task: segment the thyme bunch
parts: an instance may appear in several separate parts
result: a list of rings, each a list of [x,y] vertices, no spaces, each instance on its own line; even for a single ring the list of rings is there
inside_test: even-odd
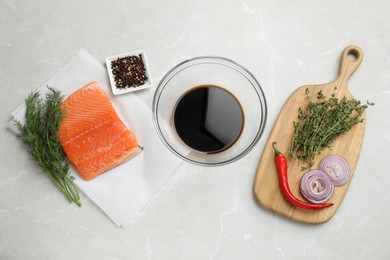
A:
[[[363,122],[363,114],[368,105],[373,105],[373,103],[369,103],[362,105],[361,102],[355,99],[348,99],[345,97],[338,99],[334,92],[328,100],[323,94],[322,91],[318,91],[314,101],[310,95],[310,90],[306,88],[305,92],[308,103],[306,108],[298,108],[298,120],[293,122],[294,128],[295,129],[292,143],[288,152],[291,157],[301,159],[304,163],[302,170],[312,167],[315,159],[324,149],[330,148],[334,140],[339,136],[346,133],[355,125]],[[334,90],[338,89],[335,86]]]
[[[58,135],[58,131],[65,112],[61,108],[63,97],[60,91],[48,87],[49,91],[46,95],[46,100],[42,99],[39,92],[33,92],[25,99],[26,107],[26,114],[25,112],[26,123],[24,124],[18,121],[15,122],[19,130],[18,135],[21,139],[29,148],[29,152],[41,168],[54,182],[65,195],[70,202],[74,202],[81,207],[80,197],[72,178],[69,174],[70,170],[66,157],[61,145]]]

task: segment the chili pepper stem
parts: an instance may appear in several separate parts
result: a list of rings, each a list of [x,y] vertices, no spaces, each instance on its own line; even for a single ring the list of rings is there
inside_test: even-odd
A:
[[[275,148],[276,142],[273,142],[272,144],[273,150],[274,148],[275,156],[276,156],[282,153]]]

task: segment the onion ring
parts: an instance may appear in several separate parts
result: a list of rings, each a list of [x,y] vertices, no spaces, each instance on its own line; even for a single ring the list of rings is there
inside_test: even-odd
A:
[[[300,190],[302,195],[309,201],[313,203],[318,204],[322,203],[326,201],[333,195],[334,191],[334,184],[332,180],[329,175],[322,171],[317,169],[306,172],[302,177],[300,183]]]
[[[325,157],[321,160],[321,161],[318,167],[318,169],[322,170],[323,171],[329,175],[336,186],[341,186],[345,184],[346,184],[350,177],[350,167],[348,163],[343,157],[336,155],[330,155]]]

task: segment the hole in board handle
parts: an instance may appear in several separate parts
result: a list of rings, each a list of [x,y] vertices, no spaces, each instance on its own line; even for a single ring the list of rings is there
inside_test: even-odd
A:
[[[355,50],[350,50],[347,54],[347,59],[352,62],[355,62],[359,57],[359,53]]]

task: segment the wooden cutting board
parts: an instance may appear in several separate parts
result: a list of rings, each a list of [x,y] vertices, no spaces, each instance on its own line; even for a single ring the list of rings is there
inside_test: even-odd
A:
[[[305,108],[307,103],[305,91],[308,87],[313,98],[320,89],[327,98],[334,92],[338,98],[342,98],[345,96],[349,99],[353,98],[347,86],[348,80],[356,70],[360,64],[363,58],[363,52],[358,46],[349,46],[344,49],[341,57],[337,79],[327,84],[302,86],[292,93],[285,103],[280,112],[266,143],[259,163],[254,181],[253,190],[255,197],[262,206],[268,209],[291,219],[306,223],[322,223],[327,221],[334,216],[347,192],[355,170],[363,141],[365,126],[365,120],[361,123],[356,125],[347,133],[337,138],[334,142],[331,150],[327,149],[317,158],[312,169],[316,168],[320,160],[324,157],[331,154],[336,154],[342,156],[349,162],[351,169],[351,176],[346,185],[339,187],[335,187],[335,192],[328,202],[335,203],[331,207],[319,210],[309,210],[301,209],[292,205],[284,199],[279,186],[277,170],[274,159],[274,152],[272,148],[272,142],[277,142],[276,148],[285,154],[288,162],[288,179],[291,190],[295,196],[302,200],[306,200],[301,195],[299,189],[299,182],[301,177],[305,172],[301,170],[302,163],[295,160],[286,155],[293,138],[294,129],[293,122],[297,120],[298,110],[299,107]],[[334,87],[338,88],[334,91]]]

